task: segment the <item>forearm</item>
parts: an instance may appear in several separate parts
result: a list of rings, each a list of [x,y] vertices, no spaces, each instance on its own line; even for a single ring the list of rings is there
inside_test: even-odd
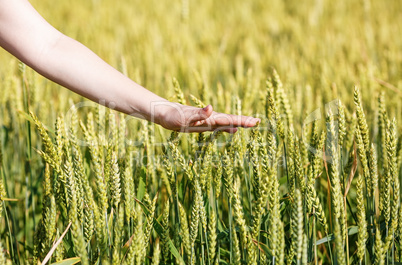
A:
[[[93,101],[106,105],[124,113],[154,121],[159,123],[158,117],[151,117],[152,113],[152,102],[167,102],[166,100],[158,96],[137,84],[109,65],[82,44],[68,37],[61,35],[51,48],[43,52],[38,61],[33,63],[32,67],[46,77]]]

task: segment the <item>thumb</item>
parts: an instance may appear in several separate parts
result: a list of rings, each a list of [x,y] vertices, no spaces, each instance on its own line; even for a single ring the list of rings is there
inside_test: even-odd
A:
[[[190,125],[197,126],[203,124],[205,119],[209,118],[212,114],[213,113],[213,109],[211,105],[207,105],[206,107],[197,109],[193,111],[192,115],[189,117],[189,121],[188,119]]]

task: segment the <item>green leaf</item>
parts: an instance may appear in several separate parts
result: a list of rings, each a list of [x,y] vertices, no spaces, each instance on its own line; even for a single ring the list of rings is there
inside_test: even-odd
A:
[[[229,258],[230,256],[230,252],[227,250],[223,248],[220,248],[219,253],[220,251],[220,256],[225,258]]]
[[[287,176],[286,175],[284,176],[279,179],[279,185],[283,185],[287,183]]]
[[[50,264],[53,265],[71,265],[76,264],[82,260],[78,257],[75,257],[73,258],[66,259],[55,263]]]
[[[316,244],[317,246],[327,242],[330,241],[334,240],[334,236],[335,235],[331,234],[327,236],[323,238],[322,238],[316,242]],[[357,233],[358,231],[358,226],[352,226],[354,227],[349,227],[348,230],[348,235],[352,235]]]
[[[17,113],[26,120],[34,124],[35,124],[35,122],[31,117],[29,114],[22,110],[17,110]]]
[[[187,187],[187,181],[185,181],[184,179],[178,183],[178,193],[179,199],[180,201],[184,201],[185,194]]]
[[[217,239],[220,240],[225,239],[223,238],[229,237],[229,229],[226,229],[222,231],[218,234]],[[240,231],[238,227],[235,227],[235,231],[237,232]]]
[[[176,248],[171,240],[169,239],[168,245],[169,247],[170,252],[174,255],[172,256],[174,256],[180,261],[179,264],[185,264],[184,261],[180,255],[180,254]]]
[[[145,194],[146,190],[146,182],[145,184],[146,178],[146,169],[143,165],[143,167],[141,167],[141,177],[139,179],[139,186],[137,192],[137,198],[140,200],[142,200]]]
[[[262,223],[263,224],[268,221],[268,220],[270,216],[270,212],[266,213],[262,218],[261,224]]]
[[[272,254],[268,246],[260,242],[258,244],[259,248],[263,250],[267,256],[267,257],[271,258],[269,257],[272,257]]]

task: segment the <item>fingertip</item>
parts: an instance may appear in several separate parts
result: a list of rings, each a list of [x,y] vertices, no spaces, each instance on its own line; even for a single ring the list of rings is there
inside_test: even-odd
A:
[[[210,105],[208,105],[202,109],[206,116],[207,114],[208,118],[212,113],[213,111],[213,107]]]
[[[261,119],[257,118],[254,118],[248,122],[247,126],[250,127],[254,127],[260,124],[261,123]]]

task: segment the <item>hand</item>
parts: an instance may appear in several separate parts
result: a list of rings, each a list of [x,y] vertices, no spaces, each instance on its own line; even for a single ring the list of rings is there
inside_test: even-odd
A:
[[[198,108],[190,106],[187,106],[176,103],[167,102],[155,108],[159,114],[156,120],[156,122],[165,128],[171,130],[183,132],[200,132],[220,130],[231,133],[235,133],[237,131],[237,127],[254,127],[261,119],[246,116],[234,115],[215,112],[210,104],[204,108]]]

